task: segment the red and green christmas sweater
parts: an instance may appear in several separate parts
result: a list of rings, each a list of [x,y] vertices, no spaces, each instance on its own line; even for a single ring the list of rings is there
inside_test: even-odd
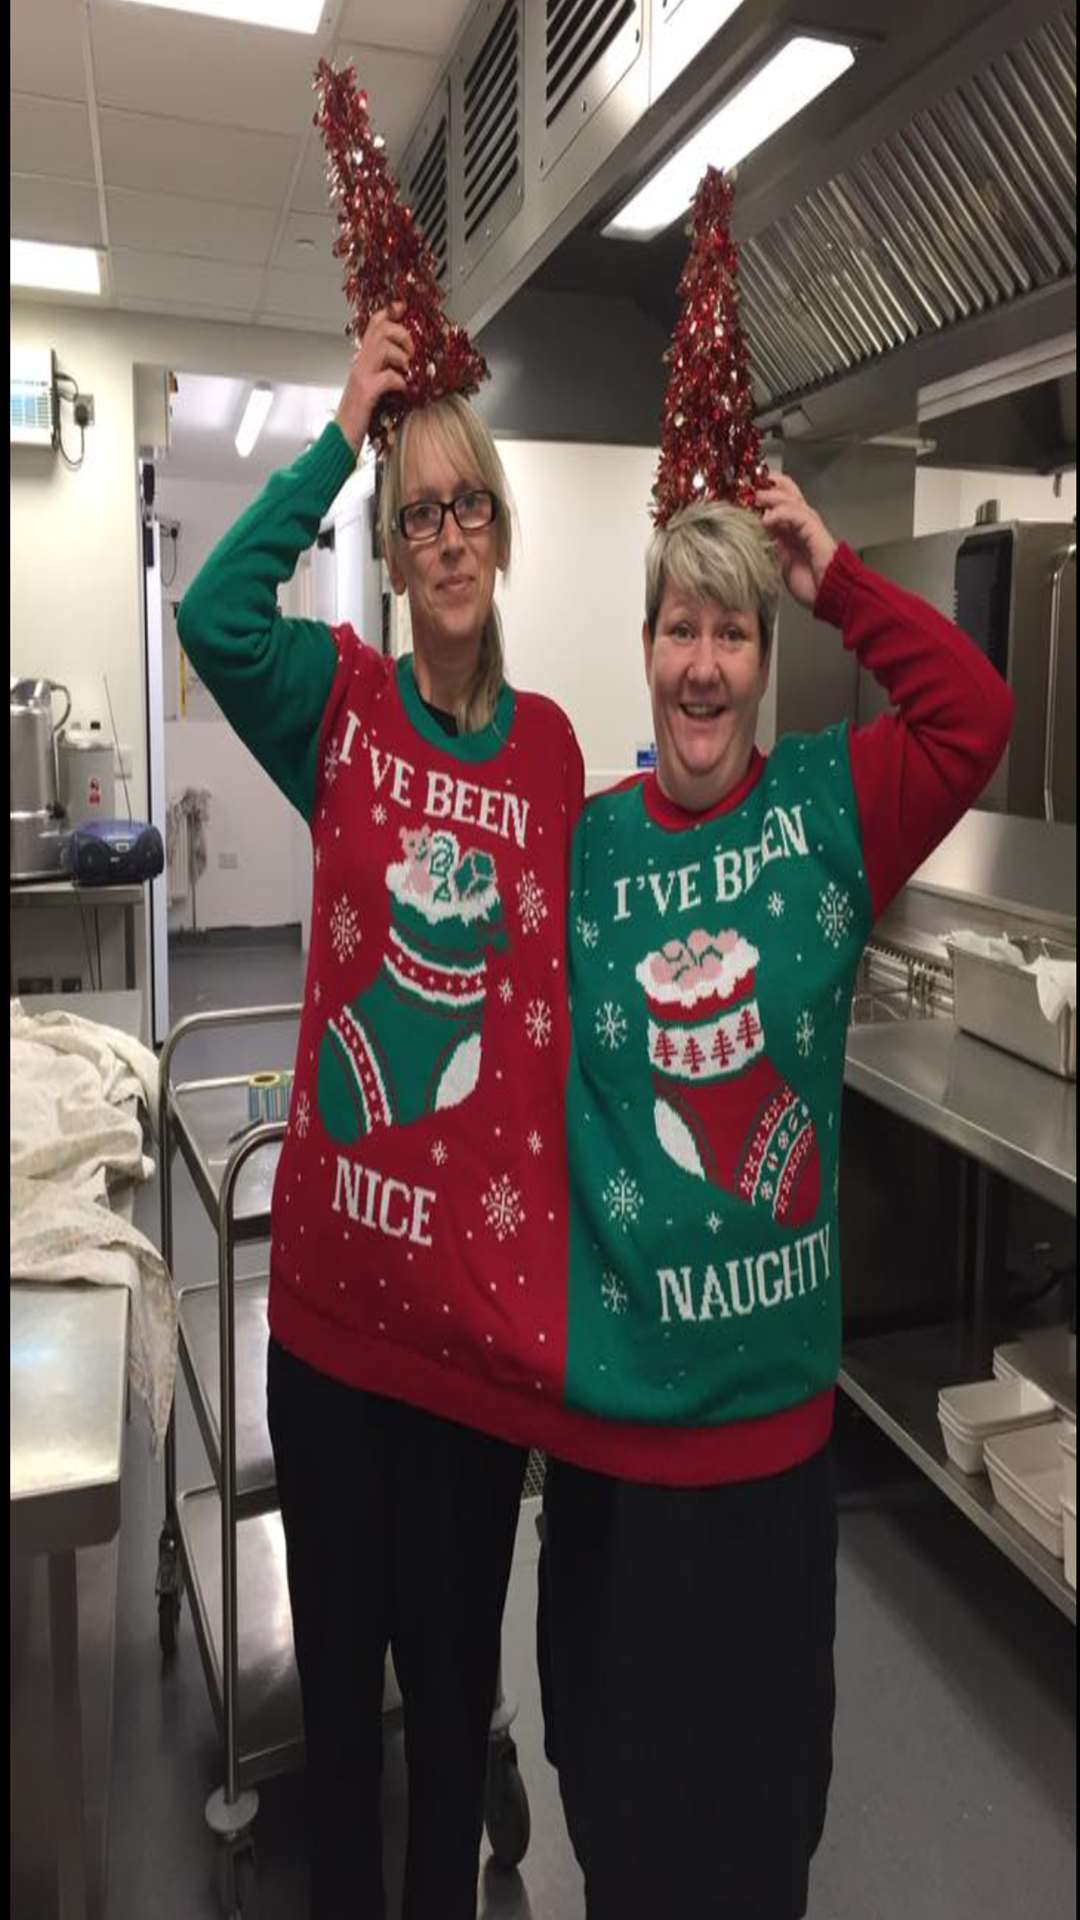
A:
[[[845,1039],[856,966],[874,919],[985,786],[1007,742],[1012,696],[972,642],[922,601],[887,584],[842,544],[830,564],[814,608],[886,687],[894,705],[871,725],[783,737],[767,758],[755,751],[743,782],[709,813],[687,814],[665,798],[654,774],[587,801],[575,835],[570,904],[572,1051],[566,1096],[571,1187],[565,1392],[568,1405],[607,1420],[635,1423],[640,1439],[624,1465],[603,1465],[633,1478],[688,1485],[758,1477],[790,1467],[822,1446],[830,1433],[842,1335],[837,1190]]]
[[[835,1213],[836,1138],[848,1004],[857,955],[874,916],[981,790],[1003,748],[1011,708],[1005,685],[954,627],[838,551],[816,606],[888,687],[897,709],[865,729],[783,740],[714,814],[686,817],[664,800],[653,777],[582,804],[582,760],[566,717],[549,700],[505,689],[484,732],[450,738],[421,700],[409,660],[385,661],[347,628],[281,618],[275,600],[355,461],[333,425],[311,451],[274,478],[209,559],[180,606],[180,641],[234,727],[311,827],[314,863],[312,929],[292,1105],[273,1195],[269,1321],[277,1340],[329,1376],[619,1476],[689,1485],[774,1472],[804,1456],[827,1437],[838,1358],[840,1306]]]

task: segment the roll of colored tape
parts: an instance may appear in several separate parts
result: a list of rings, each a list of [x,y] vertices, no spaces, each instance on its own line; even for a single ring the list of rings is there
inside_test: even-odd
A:
[[[287,1118],[291,1096],[293,1077],[292,1072],[263,1072],[251,1076],[248,1081],[248,1118],[255,1123]]]

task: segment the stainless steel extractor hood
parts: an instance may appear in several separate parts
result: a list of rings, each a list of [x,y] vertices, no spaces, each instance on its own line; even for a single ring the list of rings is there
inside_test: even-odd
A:
[[[912,428],[919,389],[973,365],[1075,330],[1075,8],[1040,0],[935,0],[935,5],[883,8],[877,0],[746,0],[718,31],[713,0],[477,0],[401,162],[400,177],[439,260],[452,316],[480,334],[498,316],[497,338],[506,345],[519,296],[568,294],[634,303],[650,337],[670,331],[686,242],[680,224],[647,243],[606,239],[600,229],[643,179],[790,34],[809,31],[846,38],[858,52],[854,69],[741,165],[736,204],[744,319],[751,347],[760,420],[772,428],[797,409],[815,438]],[[1061,393],[1063,437],[1071,411],[1068,390]]]

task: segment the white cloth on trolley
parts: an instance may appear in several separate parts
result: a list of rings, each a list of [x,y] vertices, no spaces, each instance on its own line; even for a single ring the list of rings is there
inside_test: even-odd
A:
[[[153,1053],[130,1035],[58,1010],[31,1016],[13,999],[10,1028],[10,1268],[12,1281],[79,1281],[128,1287],[131,1297],[129,1378],[149,1410],[155,1451],[161,1447],[172,1401],[177,1351],[176,1296],[161,1253],[129,1220],[131,1184],[151,1178],[155,1162],[144,1154],[139,1104],[156,1120],[158,1066]]]

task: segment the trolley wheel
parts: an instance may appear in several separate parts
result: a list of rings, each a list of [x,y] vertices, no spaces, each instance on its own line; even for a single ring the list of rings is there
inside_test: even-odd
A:
[[[218,1849],[218,1876],[221,1910],[225,1920],[258,1920],[259,1903],[257,1870],[254,1843],[249,1837],[237,1846],[221,1840]]]
[[[489,1747],[485,1797],[485,1824],[495,1866],[507,1871],[516,1868],[527,1851],[531,1832],[530,1810],[525,1786],[518,1768],[516,1746],[507,1733],[492,1738]]]
[[[161,1652],[167,1658],[171,1658],[176,1652],[178,1641],[178,1629],[181,1606],[180,1594],[167,1592],[158,1595],[158,1635]]]
[[[158,1603],[159,1642],[163,1655],[170,1658],[176,1650],[182,1591],[182,1578],[177,1537],[167,1521],[159,1536],[158,1565],[155,1586]]]

